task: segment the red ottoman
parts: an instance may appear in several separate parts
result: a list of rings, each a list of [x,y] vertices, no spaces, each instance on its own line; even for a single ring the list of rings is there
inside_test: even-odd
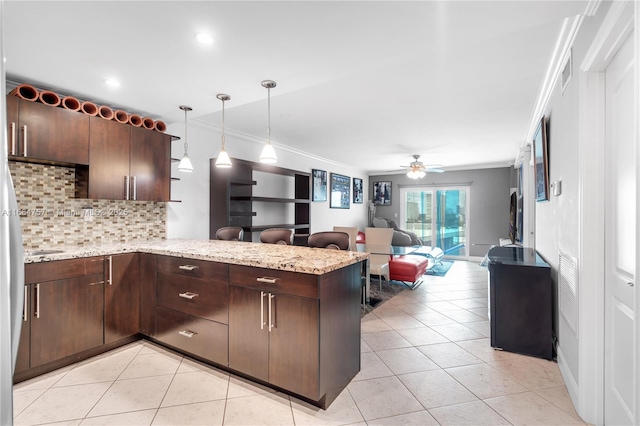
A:
[[[420,279],[426,271],[428,265],[428,261],[424,256],[408,255],[404,255],[400,256],[394,256],[389,262],[389,270],[390,280],[393,280],[413,283],[409,286],[412,290],[421,283]]]

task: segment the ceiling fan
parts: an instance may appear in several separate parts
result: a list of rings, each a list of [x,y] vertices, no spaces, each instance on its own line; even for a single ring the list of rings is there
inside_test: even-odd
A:
[[[420,155],[414,154],[413,156],[414,160],[407,166],[400,166],[407,171],[407,176],[414,179],[423,178],[427,172],[431,172],[440,173],[444,172],[441,165],[424,165],[423,162],[419,161]]]

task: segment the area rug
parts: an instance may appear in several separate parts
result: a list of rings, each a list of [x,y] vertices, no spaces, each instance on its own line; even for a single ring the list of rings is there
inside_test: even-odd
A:
[[[389,282],[383,281],[381,292],[377,279],[371,281],[370,294],[370,301],[362,311],[362,316],[366,315],[374,310],[390,299],[408,289],[407,286],[400,282],[393,281]]]
[[[453,265],[454,261],[445,260],[441,260],[438,264],[434,265],[432,268],[428,269],[426,273],[428,275],[435,276],[444,277],[451,267]]]

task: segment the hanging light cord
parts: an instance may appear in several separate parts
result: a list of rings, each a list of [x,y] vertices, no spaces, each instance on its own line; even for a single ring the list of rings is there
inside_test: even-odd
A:
[[[268,91],[268,142],[270,145],[270,130],[271,132],[270,125],[270,115],[271,117],[270,110],[270,87],[267,87]]]
[[[225,102],[223,98],[222,103],[222,134],[221,139],[222,149],[224,152],[225,148]]]
[[[185,107],[184,111],[185,117],[185,126],[184,139],[185,137],[184,146],[184,150],[185,154],[183,155],[187,156],[188,151],[187,134],[187,110]]]

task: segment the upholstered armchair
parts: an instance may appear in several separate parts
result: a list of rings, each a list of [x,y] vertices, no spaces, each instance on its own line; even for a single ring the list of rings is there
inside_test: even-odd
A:
[[[415,233],[410,232],[405,230],[399,229],[395,221],[384,218],[377,217],[373,219],[373,226],[377,228],[391,228],[394,230],[392,242],[392,246],[407,246],[422,245],[422,242]]]

